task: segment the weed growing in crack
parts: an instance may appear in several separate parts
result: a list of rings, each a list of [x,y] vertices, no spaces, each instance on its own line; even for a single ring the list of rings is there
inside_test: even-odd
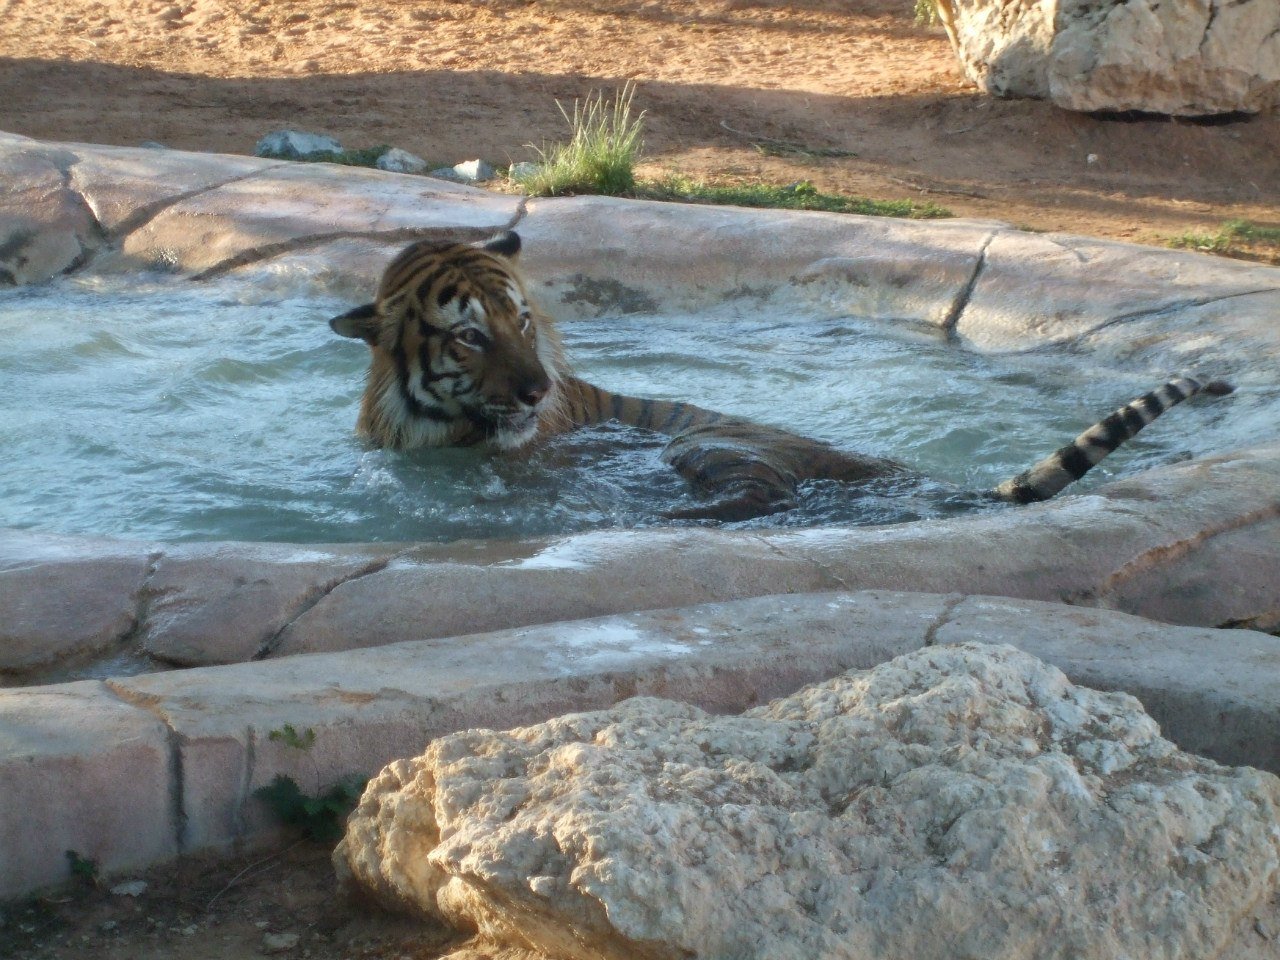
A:
[[[100,866],[96,859],[85,857],[76,851],[68,849],[64,852],[69,864],[69,869],[72,877],[80,880],[92,886],[97,886],[100,882]]]
[[[266,805],[280,822],[300,830],[306,839],[329,844],[342,836],[347,818],[357,803],[368,780],[367,776],[354,774],[343,777],[323,791],[313,795],[306,794],[292,777],[278,773],[270,785],[256,789],[253,794]],[[309,752],[318,740],[314,729],[308,727],[300,731],[290,723],[268,733],[268,740],[302,752]]]
[[[255,796],[264,802],[280,822],[299,829],[306,838],[323,843],[332,843],[343,835],[347,818],[358,802],[368,778],[356,775],[344,777],[324,791],[314,796],[303,793],[296,781],[286,775],[277,775],[271,784],[255,791]]]

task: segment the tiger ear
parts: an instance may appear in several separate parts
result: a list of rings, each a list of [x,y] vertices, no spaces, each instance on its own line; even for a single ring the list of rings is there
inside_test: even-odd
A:
[[[483,243],[482,247],[485,251],[501,255],[510,259],[515,259],[521,250],[522,244],[521,238],[516,232],[508,230],[498,234]]]
[[[329,324],[332,330],[342,336],[351,338],[362,339],[372,344],[376,341],[379,330],[377,319],[377,309],[375,303],[366,303],[329,320]]]

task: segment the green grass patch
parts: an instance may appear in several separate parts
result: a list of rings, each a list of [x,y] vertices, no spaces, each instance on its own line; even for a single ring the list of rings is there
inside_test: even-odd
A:
[[[821,211],[921,219],[949,217],[952,213],[939,205],[908,200],[877,200],[851,195],[822,193],[809,180],[784,186],[761,184],[709,184],[674,174],[659,180],[638,181],[633,170],[641,155],[644,113],[633,111],[634,86],[628,82],[609,102],[598,92],[574,103],[572,115],[557,101],[557,105],[571,128],[569,141],[537,150],[539,161],[535,170],[512,177],[515,184],[530,196],[554,196],[595,194],[700,204]],[[811,154],[810,150],[782,141],[768,141]],[[831,155],[845,155],[843,151],[831,151]]]
[[[100,872],[98,860],[80,855],[77,851],[68,849],[64,852],[68,862],[71,876],[91,886],[97,886],[100,882]]]
[[[254,794],[264,802],[281,822],[297,828],[309,839],[325,843],[335,842],[344,832],[347,818],[358,802],[368,778],[360,776],[347,776],[316,796],[304,794],[292,778],[278,774],[269,786],[258,788]]]
[[[923,219],[947,218],[953,215],[950,211],[933,203],[920,203],[909,200],[877,200],[854,195],[823,193],[807,180],[784,186],[761,184],[739,184],[725,185],[709,184],[678,176],[671,176],[659,181],[645,181],[637,186],[634,194],[641,198],[692,203],[803,210]]]
[[[295,157],[278,154],[262,154],[267,159],[289,159],[298,162],[323,162],[362,167],[375,167],[377,160],[391,148],[388,144],[371,147],[338,151],[323,151]]]
[[[532,149],[538,154],[538,169],[515,179],[520,187],[532,196],[557,196],[577,194],[621,195],[631,192],[635,185],[634,168],[642,150],[643,112],[633,113],[634,84],[628,83],[608,102],[600,91],[590,95],[583,101],[574,100],[572,116],[558,100],[557,105],[570,127],[570,139],[566,142]]]
[[[1176,248],[1189,249],[1222,255],[1276,262],[1280,262],[1280,228],[1259,226],[1245,220],[1238,219],[1225,222],[1216,232],[1210,233],[1189,232],[1167,239],[1168,245]]]

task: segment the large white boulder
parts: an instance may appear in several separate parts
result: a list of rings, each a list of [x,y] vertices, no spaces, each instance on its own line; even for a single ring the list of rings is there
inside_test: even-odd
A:
[[[939,0],[940,13],[968,77],[992,95],[1043,98],[1074,111],[1140,111],[1185,116],[1264,111],[1280,102],[1280,2],[1268,0]]]
[[[1280,779],[1250,768],[1229,769],[1175,749],[1131,696],[1075,687],[1060,671],[1012,648],[968,644],[925,648],[864,672],[852,672],[738,716],[712,716],[687,705],[647,698],[507,732],[472,730],[435,740],[421,758],[394,762],[372,781],[334,858],[340,872],[386,903],[473,929],[500,945],[533,949],[553,959],[674,958],[780,960],[839,958],[1174,958],[1218,956],[1237,922],[1276,888],[1280,861]]]

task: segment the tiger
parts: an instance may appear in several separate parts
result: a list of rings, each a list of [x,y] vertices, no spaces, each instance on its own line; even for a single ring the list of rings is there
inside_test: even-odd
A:
[[[895,460],[842,450],[826,442],[683,402],[637,398],[607,390],[574,376],[554,321],[535,304],[517,263],[523,242],[515,231],[506,231],[480,243],[432,239],[413,242],[392,259],[381,276],[374,299],[329,320],[333,332],[366,342],[372,353],[357,421],[357,432],[375,447],[402,450],[421,447],[482,446],[509,452],[526,450],[540,440],[610,421],[670,437],[661,455],[705,500],[699,506],[668,512],[670,519],[744,520],[793,508],[805,481],[831,480],[854,484],[880,478],[917,477],[909,467]],[[991,500],[1022,505],[1047,499],[1060,492],[1170,408],[1199,393],[1226,395],[1235,388],[1222,380],[1203,381],[1184,374],[1121,407],[1030,468],[980,495]]]

